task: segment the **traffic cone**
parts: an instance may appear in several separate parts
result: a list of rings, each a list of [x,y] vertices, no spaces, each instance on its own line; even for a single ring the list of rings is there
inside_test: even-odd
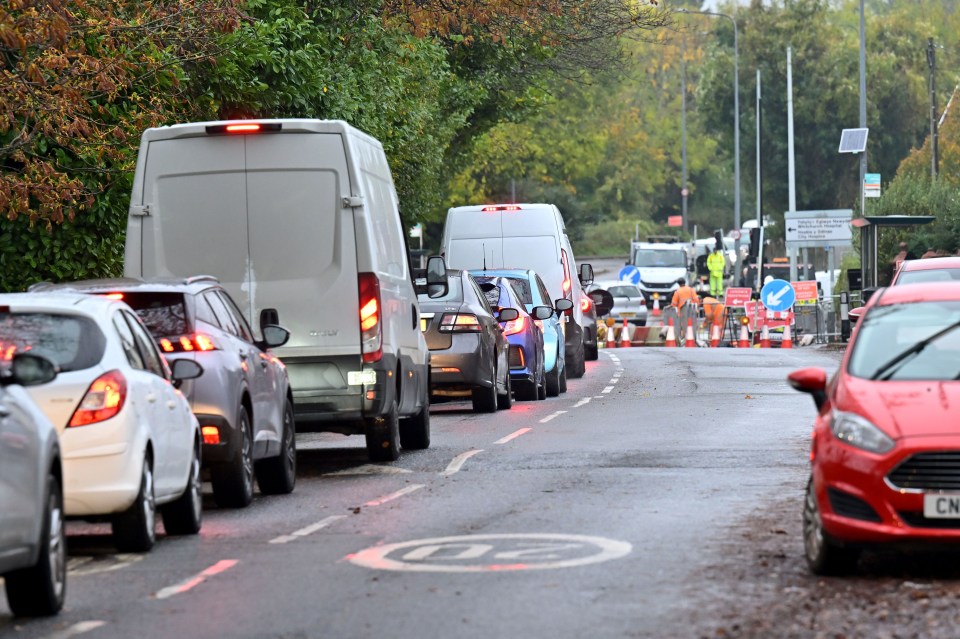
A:
[[[738,348],[750,348],[750,341],[747,326],[746,324],[741,324],[740,334]]]
[[[693,348],[697,347],[696,339],[694,333],[693,327],[692,318],[688,318],[688,323],[685,336],[685,347],[689,348]]]
[[[613,326],[608,326],[606,330],[607,334],[607,342],[606,347],[611,349],[617,347],[617,343],[615,337],[615,331]]]
[[[713,324],[712,326],[710,343],[710,347],[715,348],[719,346],[720,340],[720,332],[718,324]]]
[[[661,315],[661,312],[659,302],[659,296],[655,295],[654,297],[652,310],[651,315],[657,317]]]
[[[665,347],[677,347],[676,339],[674,331],[673,318],[668,318],[668,325],[665,343]]]
[[[785,325],[781,347],[783,349],[793,349],[791,330],[789,322]]]
[[[624,317],[621,333],[621,339],[620,346],[623,348],[628,348],[632,346],[631,339],[631,333],[630,328],[626,319]]]
[[[770,342],[768,326],[764,322],[762,329],[760,343],[760,348],[770,348]]]

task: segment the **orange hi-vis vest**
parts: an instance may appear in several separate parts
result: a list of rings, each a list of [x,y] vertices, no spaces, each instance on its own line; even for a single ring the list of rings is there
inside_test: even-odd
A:
[[[685,302],[689,301],[695,304],[699,304],[699,298],[698,296],[692,287],[685,285],[677,289],[673,295],[671,305],[679,309]]]

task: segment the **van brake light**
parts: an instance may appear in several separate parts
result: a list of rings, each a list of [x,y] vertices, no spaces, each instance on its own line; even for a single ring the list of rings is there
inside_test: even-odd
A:
[[[378,277],[373,273],[366,272],[358,274],[359,296],[359,313],[362,361],[368,363],[380,361],[382,354],[381,305],[381,298]]]
[[[237,122],[229,124],[219,124],[206,126],[205,130],[208,135],[221,135],[225,134],[236,135],[281,131],[283,125],[278,122]]]
[[[518,211],[522,210],[520,206],[516,205],[498,205],[496,206],[486,206],[482,208],[482,212],[510,211]]]

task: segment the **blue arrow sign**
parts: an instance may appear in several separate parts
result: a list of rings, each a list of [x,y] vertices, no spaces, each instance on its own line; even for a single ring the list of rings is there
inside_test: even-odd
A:
[[[635,285],[639,285],[641,281],[641,274],[639,268],[633,265],[625,265],[619,272],[619,280],[629,282]]]
[[[791,284],[784,280],[774,279],[763,286],[760,296],[761,301],[767,309],[776,312],[788,311],[793,305],[796,299],[796,293]]]

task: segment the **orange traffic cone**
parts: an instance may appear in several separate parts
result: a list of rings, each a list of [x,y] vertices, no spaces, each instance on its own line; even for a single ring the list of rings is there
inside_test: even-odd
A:
[[[689,348],[693,348],[697,347],[696,341],[693,328],[692,318],[688,318],[688,323],[685,336],[685,347]]]
[[[631,339],[631,333],[629,325],[626,319],[623,319],[623,325],[621,331],[621,337],[620,346],[623,348],[628,348],[632,346]]]
[[[659,295],[654,295],[653,305],[651,315],[656,317],[661,315],[661,312],[659,302]]]
[[[615,337],[615,331],[613,326],[608,326],[606,329],[607,335],[607,339],[606,348],[617,348],[617,343]]]
[[[741,328],[738,347],[741,348],[750,348],[750,341],[747,326],[746,324],[741,324]]]
[[[673,318],[668,318],[668,325],[665,343],[665,347],[676,347],[677,345],[676,339],[674,331]]]
[[[760,342],[760,348],[770,348],[770,342],[768,326],[764,322],[762,329],[761,337]]]
[[[791,330],[789,322],[785,325],[781,347],[781,348],[786,349],[793,349],[792,341]]]
[[[718,324],[713,324],[711,333],[710,346],[714,348],[718,347],[720,342],[720,332]]]

